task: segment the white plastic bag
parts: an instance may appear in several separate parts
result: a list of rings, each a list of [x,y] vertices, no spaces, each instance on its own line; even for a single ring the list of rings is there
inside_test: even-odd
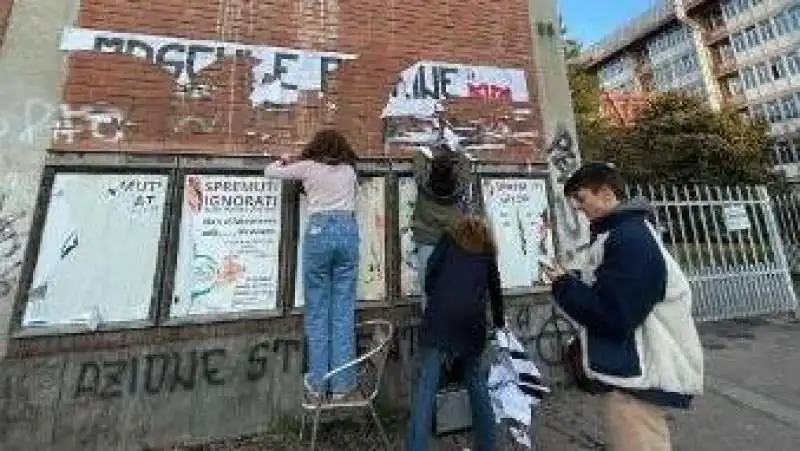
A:
[[[543,397],[550,393],[550,389],[542,380],[541,374],[535,364],[530,360],[521,344],[509,330],[497,330],[491,342],[492,357],[488,381],[489,393],[496,420],[499,424],[502,420],[508,420],[510,432],[519,443],[529,448],[531,447],[530,430],[533,420],[533,414],[541,402]]]

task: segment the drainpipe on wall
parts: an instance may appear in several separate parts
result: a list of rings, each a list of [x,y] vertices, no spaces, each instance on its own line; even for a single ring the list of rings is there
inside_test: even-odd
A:
[[[704,43],[703,34],[703,28],[701,24],[687,15],[686,11],[685,0],[672,0],[676,17],[679,22],[688,26],[692,32],[691,36],[693,40],[697,55],[703,81],[706,87],[708,94],[708,101],[711,108],[716,111],[720,110],[722,105],[722,100],[719,86],[714,75],[713,66],[713,61],[710,50]]]

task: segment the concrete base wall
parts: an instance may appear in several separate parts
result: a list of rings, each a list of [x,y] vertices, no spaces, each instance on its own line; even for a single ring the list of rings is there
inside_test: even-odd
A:
[[[222,338],[204,339],[154,345],[140,345],[113,349],[11,359],[2,362],[0,381],[0,449],[7,451],[90,451],[137,450],[187,441],[200,442],[212,438],[235,436],[263,432],[290,418],[297,418],[302,391],[303,356],[301,334],[275,330]],[[394,321],[399,324],[384,381],[382,402],[391,408],[404,409],[408,403],[411,359],[417,350],[417,331],[414,318]],[[511,326],[535,354],[535,339],[551,311],[545,297],[526,296],[510,300],[506,310]],[[552,345],[545,336],[548,349]]]

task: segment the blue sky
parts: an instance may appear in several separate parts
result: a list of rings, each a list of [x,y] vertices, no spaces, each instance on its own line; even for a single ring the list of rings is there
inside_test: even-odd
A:
[[[578,39],[585,45],[596,42],[609,33],[646,10],[653,4],[661,4],[663,1],[653,0],[558,0],[561,13],[564,17],[569,37]]]

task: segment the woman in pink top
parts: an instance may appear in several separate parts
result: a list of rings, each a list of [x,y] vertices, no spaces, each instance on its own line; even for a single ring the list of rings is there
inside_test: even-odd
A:
[[[300,181],[307,196],[309,216],[305,232],[302,261],[306,313],[304,321],[308,350],[308,372],[305,377],[308,401],[315,402],[326,392],[331,392],[333,397],[340,399],[355,388],[355,374],[352,370],[339,373],[326,382],[322,380],[326,373],[352,360],[355,355],[355,313],[356,291],[359,257],[359,230],[355,215],[357,180],[355,169],[356,155],[344,136],[333,130],[322,130],[316,134],[297,159],[285,156],[265,169],[265,176]]]

